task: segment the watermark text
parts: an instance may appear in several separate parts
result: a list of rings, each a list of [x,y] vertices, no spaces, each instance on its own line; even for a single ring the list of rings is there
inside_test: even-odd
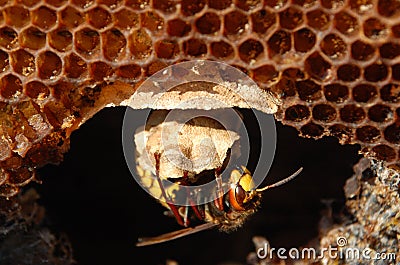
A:
[[[345,237],[339,237],[337,240],[337,247],[331,246],[318,249],[310,247],[300,248],[276,248],[272,247],[266,242],[264,246],[257,249],[257,257],[260,259],[272,259],[276,257],[283,260],[289,259],[298,260],[321,260],[325,258],[345,260],[379,260],[396,261],[396,253],[386,252],[380,252],[368,247],[362,249],[354,247],[346,247],[347,241]]]

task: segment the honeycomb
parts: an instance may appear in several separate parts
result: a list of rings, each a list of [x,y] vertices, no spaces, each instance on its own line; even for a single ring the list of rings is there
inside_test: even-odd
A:
[[[63,153],[68,150],[70,133],[107,104],[118,103],[132,94],[143,79],[172,63],[193,59],[205,59],[222,61],[239,68],[255,80],[261,88],[272,92],[284,101],[275,117],[281,121],[298,129],[302,136],[316,138],[329,135],[337,136],[342,144],[359,143],[363,153],[393,165],[400,165],[400,3],[396,0],[135,0],[41,0],[0,0],[0,196],[9,197],[17,193],[20,187],[35,179],[35,168],[60,161]]]

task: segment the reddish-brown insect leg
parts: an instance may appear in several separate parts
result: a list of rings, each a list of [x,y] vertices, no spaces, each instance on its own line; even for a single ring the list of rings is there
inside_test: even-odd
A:
[[[196,216],[199,220],[204,220],[205,216],[203,211],[191,200],[189,201],[191,206],[191,207],[193,210]]]
[[[186,188],[188,201],[190,206],[198,219],[200,220],[204,220],[204,215],[203,211],[201,211],[196,203],[191,199],[190,192],[188,188]],[[186,185],[187,185],[188,172],[186,170],[184,173],[183,180],[183,184]]]
[[[215,176],[217,184],[217,197],[214,201],[214,203],[219,210],[222,211],[224,210],[223,203],[223,192],[222,185],[221,172],[221,168],[217,168],[215,171]]]
[[[178,209],[175,204],[170,203],[170,202],[169,198],[168,198],[163,185],[159,174],[160,164],[160,159],[161,155],[158,152],[154,154],[154,155],[156,163],[156,174],[157,180],[159,184],[162,194],[162,195],[165,199],[167,204],[171,210],[175,217],[179,225],[186,226],[181,215],[179,213]]]

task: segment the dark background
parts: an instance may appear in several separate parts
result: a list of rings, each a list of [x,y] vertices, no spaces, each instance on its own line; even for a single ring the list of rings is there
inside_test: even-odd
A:
[[[224,262],[232,262],[245,263],[247,254],[254,250],[252,236],[259,235],[266,237],[273,247],[294,247],[306,244],[318,235],[318,224],[324,207],[320,200],[333,198],[337,205],[343,204],[344,198],[342,189],[346,179],[352,175],[352,167],[358,160],[358,146],[341,146],[335,138],[326,137],[318,141],[300,138],[294,128],[283,126],[277,122],[277,149],[274,162],[265,183],[272,183],[290,175],[301,166],[305,168],[297,179],[279,188],[265,192],[261,209],[239,230],[230,234],[226,234],[211,230],[159,245],[139,248],[135,247],[136,239],[141,236],[153,236],[180,229],[174,220],[163,215],[164,209],[137,184],[127,168],[122,150],[121,137],[121,129],[125,108],[118,107],[106,109],[97,114],[71,136],[71,148],[59,166],[49,165],[38,171],[44,182],[36,187],[41,195],[40,203],[45,206],[47,213],[45,225],[54,231],[66,233],[72,243],[75,259],[82,265],[119,264],[165,264],[167,259],[173,259],[182,264],[216,264]]]

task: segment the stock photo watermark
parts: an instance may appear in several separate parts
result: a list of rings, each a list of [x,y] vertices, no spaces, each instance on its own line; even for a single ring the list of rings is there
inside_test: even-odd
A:
[[[396,253],[390,252],[380,252],[368,247],[363,248],[349,247],[346,237],[338,237],[336,241],[337,246],[331,246],[318,249],[310,247],[300,248],[275,248],[270,246],[268,242],[264,243],[264,246],[257,249],[257,257],[260,259],[272,259],[277,257],[282,260],[292,259],[293,260],[309,260],[318,261],[327,258],[331,260],[335,260],[360,261],[381,260],[390,262],[394,262],[396,259]]]

